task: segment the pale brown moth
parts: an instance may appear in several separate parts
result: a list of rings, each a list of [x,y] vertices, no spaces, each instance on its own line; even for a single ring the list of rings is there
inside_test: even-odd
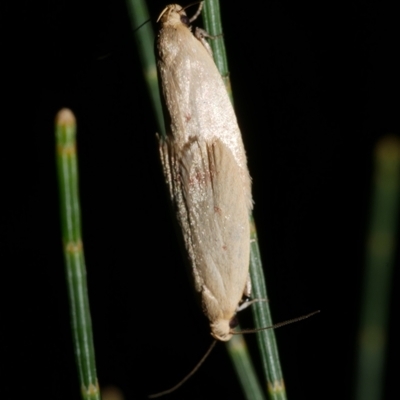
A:
[[[249,215],[252,208],[251,181],[247,166],[246,156],[236,117],[222,79],[204,39],[198,30],[193,34],[190,27],[190,21],[181,5],[171,4],[164,9],[158,19],[161,25],[156,44],[157,65],[165,106],[167,139],[159,138],[160,153],[165,177],[183,236],[185,246],[190,262],[195,289],[200,297],[203,311],[210,323],[211,335],[218,340],[227,341],[231,338],[234,318],[244,296],[250,296],[249,260],[250,248],[250,236]]]

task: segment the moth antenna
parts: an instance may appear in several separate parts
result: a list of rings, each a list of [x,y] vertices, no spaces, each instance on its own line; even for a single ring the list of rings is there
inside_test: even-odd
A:
[[[193,368],[191,372],[184,377],[180,382],[171,388],[167,390],[154,394],[148,396],[148,398],[152,399],[160,397],[173,392],[179,388],[181,386],[193,375],[194,375],[204,362],[209,355],[213,349],[217,342],[217,340],[214,340],[204,355],[194,368]]]
[[[197,19],[201,12],[204,4],[204,2],[202,1],[198,2],[195,2],[188,5],[183,8],[184,11],[187,8],[196,4],[199,4],[199,6],[196,12],[189,20],[190,23]]]
[[[146,24],[151,21],[150,17],[149,19],[145,21],[137,27],[133,29],[133,33],[134,33],[140,29],[140,28]]]
[[[157,24],[161,19],[162,17],[170,7],[171,6],[166,6],[160,14],[156,21]]]
[[[233,330],[229,333],[234,334],[245,334],[258,332],[264,330],[270,329],[274,329],[303,320],[308,318],[320,312],[320,310],[318,310],[311,313],[292,319],[279,323],[273,325],[268,327],[259,328],[253,329],[249,329],[238,331],[233,331]]]

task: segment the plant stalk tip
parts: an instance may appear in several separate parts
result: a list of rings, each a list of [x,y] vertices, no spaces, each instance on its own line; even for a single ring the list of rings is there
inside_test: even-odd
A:
[[[76,122],[75,117],[71,110],[67,108],[62,108],[57,114],[55,120],[56,124],[62,126],[68,126],[75,125]]]

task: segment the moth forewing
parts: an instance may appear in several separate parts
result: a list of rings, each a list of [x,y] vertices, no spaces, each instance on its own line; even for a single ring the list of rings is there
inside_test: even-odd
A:
[[[221,77],[209,52],[193,34],[188,26],[189,20],[181,6],[173,4],[166,7],[159,17],[161,25],[157,40],[157,64],[167,116],[167,139],[159,138],[160,152],[164,173],[182,232],[185,245],[191,266],[195,290],[200,295],[203,310],[210,323],[211,333],[216,339],[225,341],[231,338],[230,322],[233,318],[244,293],[248,294],[250,237],[249,214],[252,207],[250,178],[242,140],[235,114]]]

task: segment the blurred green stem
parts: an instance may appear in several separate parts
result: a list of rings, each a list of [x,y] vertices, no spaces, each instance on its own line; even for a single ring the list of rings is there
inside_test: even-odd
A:
[[[65,264],[70,306],[70,312],[75,353],[81,387],[81,395],[83,400],[100,400],[100,394],[96,371],[92,329],[87,290],[86,273],[81,235],[80,209],[78,187],[78,172],[76,148],[76,124],[75,117],[69,109],[63,109],[57,115],[55,123],[56,145],[56,157],[58,174],[62,236]]]
[[[369,230],[366,249],[366,267],[363,288],[361,316],[359,334],[356,385],[356,400],[379,400],[383,398],[385,353],[387,336],[387,327],[390,307],[389,303],[390,299],[395,256],[397,248],[396,231],[399,214],[400,192],[400,137],[388,136],[378,142],[375,149],[372,200],[369,221]]]
[[[145,0],[126,0],[127,9],[130,17],[133,34],[138,49],[139,55],[143,69],[143,74],[147,85],[148,91],[156,118],[158,130],[160,135],[165,138],[165,128],[162,108],[157,76],[157,71],[154,52],[154,34],[151,22],[144,23],[150,20],[149,14]]]
[[[254,367],[243,335],[239,334],[233,336],[226,344],[227,350],[233,364],[244,393],[246,399],[251,400],[265,400],[265,395],[261,387]]]

